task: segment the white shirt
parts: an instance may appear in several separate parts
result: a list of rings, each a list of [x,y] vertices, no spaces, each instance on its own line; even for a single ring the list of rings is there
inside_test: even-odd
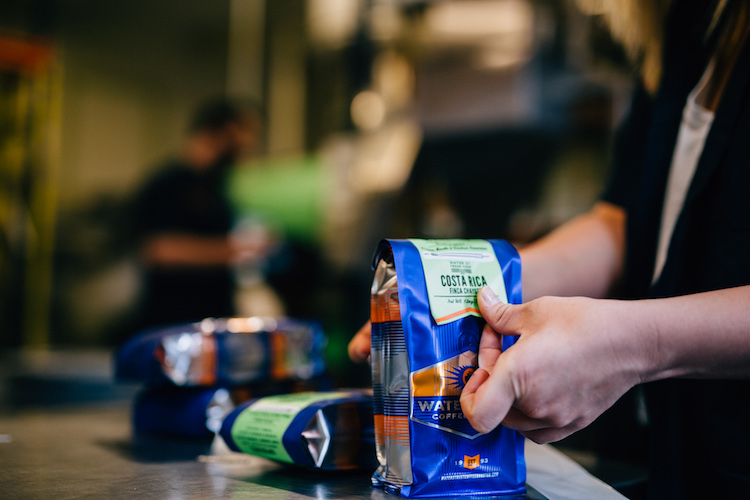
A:
[[[710,64],[701,80],[689,95],[684,109],[681,123],[670,168],[662,212],[661,222],[652,284],[658,280],[665,264],[669,246],[677,220],[682,210],[687,193],[704,147],[706,138],[714,119],[714,113],[698,104],[697,97],[703,90],[713,70],[713,64]]]

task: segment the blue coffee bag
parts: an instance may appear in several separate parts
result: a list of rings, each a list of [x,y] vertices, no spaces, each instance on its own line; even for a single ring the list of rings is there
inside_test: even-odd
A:
[[[477,350],[484,323],[477,305],[477,291],[484,286],[490,286],[500,299],[510,303],[520,303],[522,299],[520,258],[511,244],[500,240],[413,240],[382,240],[376,251],[373,264],[375,272],[371,298],[372,354],[376,449],[380,466],[372,477],[373,485],[408,498],[483,495],[517,495],[524,492],[526,470],[523,452],[523,438],[517,432],[500,426],[485,435],[474,430],[461,410],[460,393],[477,366]],[[510,347],[515,339],[506,335],[503,339],[503,349]]]

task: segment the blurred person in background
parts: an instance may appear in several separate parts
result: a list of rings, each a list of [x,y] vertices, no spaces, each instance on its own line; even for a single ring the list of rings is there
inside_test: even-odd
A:
[[[144,272],[144,286],[139,309],[138,328],[170,323],[199,320],[208,317],[222,317],[235,315],[233,265],[244,260],[260,258],[267,252],[270,242],[263,238],[249,238],[232,234],[233,218],[232,209],[225,193],[225,178],[229,168],[242,158],[257,152],[261,144],[262,121],[259,109],[223,99],[207,101],[198,108],[190,125],[184,145],[179,156],[169,161],[144,185],[135,198],[133,210],[133,226],[138,253]]]
[[[538,442],[557,441],[585,427],[633,387],[643,383],[650,429],[649,498],[742,498],[750,491],[750,300],[750,148],[747,141],[750,134],[750,3],[743,0],[580,0],[607,17],[613,31],[641,60],[641,72],[628,115],[615,138],[613,175],[601,200],[592,209],[521,251],[525,305],[503,305],[487,287],[479,292],[479,305],[487,322],[479,348],[479,366],[461,395],[462,409],[475,429],[486,432],[501,423]],[[369,354],[369,329],[366,325],[350,342],[351,358],[361,360]],[[521,335],[516,345],[501,354],[499,335]]]

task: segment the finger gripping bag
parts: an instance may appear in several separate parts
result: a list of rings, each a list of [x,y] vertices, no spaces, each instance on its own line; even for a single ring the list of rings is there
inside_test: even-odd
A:
[[[524,492],[526,471],[523,450],[523,438],[516,432],[501,426],[484,435],[472,429],[460,406],[460,392],[477,366],[477,351],[484,322],[478,309],[476,295],[481,287],[487,285],[506,303],[522,303],[521,261],[513,246],[502,240],[411,240],[382,240],[375,253],[373,264],[375,271],[371,297],[372,355],[376,449],[380,465],[372,477],[373,485],[407,498],[482,495],[518,495]],[[511,336],[503,336],[503,351],[516,340]]]

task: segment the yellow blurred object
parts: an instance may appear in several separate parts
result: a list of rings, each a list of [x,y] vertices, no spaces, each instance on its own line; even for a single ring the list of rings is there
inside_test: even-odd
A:
[[[16,33],[0,33],[0,147],[0,261],[0,305],[5,313],[19,314],[21,325],[21,346],[26,347],[43,347],[49,345],[49,327],[57,189],[58,154],[60,131],[61,93],[61,74],[55,63],[54,50],[50,42]],[[17,300],[20,305],[17,311],[10,307],[11,299]]]

